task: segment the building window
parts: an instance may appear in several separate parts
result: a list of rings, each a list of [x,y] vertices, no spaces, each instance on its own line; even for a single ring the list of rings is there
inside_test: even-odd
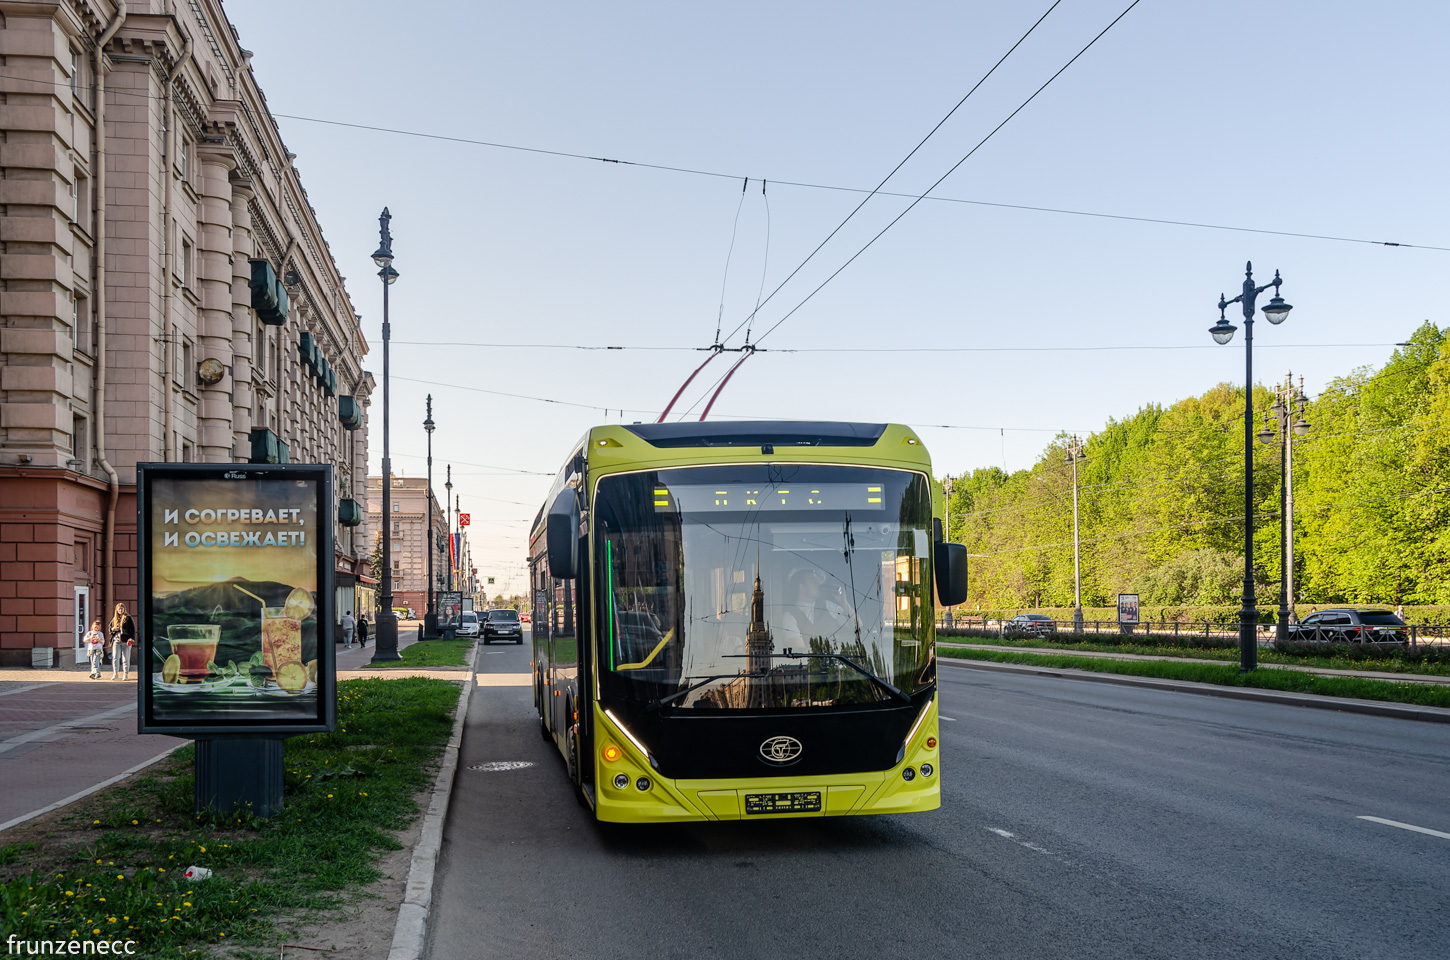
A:
[[[73,206],[73,220],[75,224],[86,230],[90,230],[90,187],[88,178],[77,173],[73,190],[74,201]]]
[[[393,531],[398,533],[401,529],[401,522],[397,520],[393,520]]]
[[[265,377],[267,368],[267,349],[268,341],[265,325],[259,324],[254,341],[256,345],[255,349],[256,355],[254,369]]]
[[[70,78],[70,87],[73,97],[79,93],[80,70],[81,58],[80,53],[75,50],[71,51],[72,70]]]
[[[72,444],[72,460],[81,462],[80,469],[85,469],[84,464],[88,448],[87,421],[85,417],[74,414],[73,419]]]
[[[191,287],[194,277],[193,257],[194,253],[193,246],[189,239],[183,236],[180,243],[181,251],[179,266],[181,283],[183,287]]]
[[[195,373],[193,362],[193,344],[189,338],[182,338],[178,352],[179,362],[179,368],[177,372],[177,381],[181,388],[189,391],[193,389],[193,381]]]
[[[179,136],[177,164],[180,179],[189,182],[189,161],[191,149],[188,138],[183,134]]]
[[[193,444],[189,441],[183,440],[181,443],[181,462],[186,463],[193,462],[194,457],[193,450]]]
[[[72,313],[73,345],[75,349],[88,354],[92,352],[92,346],[90,337],[89,310],[88,299],[81,294],[72,293]]]

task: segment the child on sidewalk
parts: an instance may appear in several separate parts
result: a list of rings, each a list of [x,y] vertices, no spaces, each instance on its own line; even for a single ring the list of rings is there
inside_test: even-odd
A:
[[[105,642],[105,638],[101,630],[101,621],[98,619],[93,621],[90,628],[83,638],[91,669],[90,679],[99,679],[101,675],[101,669]]]

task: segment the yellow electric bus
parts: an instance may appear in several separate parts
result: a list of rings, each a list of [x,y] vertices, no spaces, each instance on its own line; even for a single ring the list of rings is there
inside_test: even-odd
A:
[[[941,489],[933,482],[928,454],[913,431],[901,425],[810,422],[695,422],[597,426],[587,432],[559,472],[530,534],[534,695],[543,736],[560,750],[578,798],[602,821],[638,823],[912,812],[933,809],[941,802],[933,603],[961,603],[966,595],[966,549],[941,541]]]

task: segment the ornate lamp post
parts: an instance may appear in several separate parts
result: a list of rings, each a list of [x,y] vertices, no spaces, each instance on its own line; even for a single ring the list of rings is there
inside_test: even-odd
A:
[[[1274,440],[1275,434],[1270,425],[1276,426],[1281,443],[1281,578],[1280,603],[1276,626],[1276,643],[1287,643],[1293,598],[1294,557],[1293,550],[1293,438],[1305,436],[1312,426],[1303,418],[1308,401],[1303,389],[1301,376],[1299,389],[1295,391],[1291,372],[1276,392],[1276,398],[1270,412],[1274,415],[1272,421],[1266,413],[1264,426],[1257,435],[1261,442],[1268,444]],[[1292,419],[1297,405],[1297,420]]]
[[[372,662],[399,661],[397,623],[393,608],[393,592],[391,546],[392,505],[391,500],[392,479],[390,457],[389,410],[389,353],[390,333],[388,289],[400,276],[392,266],[393,257],[389,224],[391,216],[386,207],[380,215],[380,246],[373,256],[383,287],[383,308],[382,331],[383,369],[382,536],[381,609],[377,617],[375,647]]]
[[[1073,543],[1074,569],[1074,633],[1082,634],[1084,622],[1080,588],[1080,548],[1079,525],[1078,470],[1078,463],[1085,459],[1084,447],[1078,437],[1074,435],[1070,437],[1065,453],[1065,461],[1071,466],[1072,472],[1073,494]]]
[[[452,498],[451,463],[447,468],[447,479],[445,483],[446,494],[445,499],[445,505],[447,512],[446,524],[448,567],[448,572],[446,582],[446,589],[451,592],[454,588],[453,581],[453,573],[452,512]]]
[[[1252,265],[1249,261],[1240,295],[1230,300],[1225,300],[1222,293],[1219,301],[1220,319],[1209,331],[1218,344],[1230,343],[1237,328],[1226,320],[1224,313],[1228,305],[1242,303],[1245,327],[1246,365],[1246,405],[1244,423],[1244,468],[1245,472],[1244,511],[1244,557],[1245,569],[1242,604],[1240,612],[1240,640],[1241,670],[1247,672],[1257,668],[1257,612],[1253,576],[1253,398],[1252,351],[1255,302],[1258,295],[1270,287],[1274,287],[1274,296],[1263,309],[1264,317],[1274,324],[1282,323],[1292,308],[1278,293],[1282,281],[1277,270],[1273,282],[1256,287],[1252,275]]]
[[[432,546],[434,540],[433,515],[433,505],[434,501],[431,484],[432,472],[431,438],[436,426],[431,415],[431,393],[426,400],[426,418],[423,424],[427,437],[427,484],[425,509],[426,517],[424,543],[428,558],[427,571],[427,603],[424,620],[424,638],[433,639],[437,637],[437,617],[434,586],[434,550]]]

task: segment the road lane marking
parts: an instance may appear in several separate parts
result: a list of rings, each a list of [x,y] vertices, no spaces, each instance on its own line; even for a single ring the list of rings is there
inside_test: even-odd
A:
[[[939,715],[940,719],[947,721],[956,722],[956,718],[948,717]]]
[[[137,705],[133,702],[129,702],[121,706],[88,716],[70,719],[11,738],[0,742],[0,755],[25,744],[42,738],[54,733],[60,733],[74,727],[90,725],[102,720],[110,719],[135,710]]]
[[[532,682],[532,675],[528,673],[480,673],[476,673],[476,682],[478,686],[507,687],[515,687],[530,686]]]
[[[1364,820],[1445,839],[1450,840],[1450,833],[1440,831],[1373,816],[1360,816],[1356,818]]]
[[[1035,852],[1050,856],[1055,856],[1051,852],[1035,844],[1020,838],[1011,832],[999,828],[987,827],[989,831],[1012,842]]]

